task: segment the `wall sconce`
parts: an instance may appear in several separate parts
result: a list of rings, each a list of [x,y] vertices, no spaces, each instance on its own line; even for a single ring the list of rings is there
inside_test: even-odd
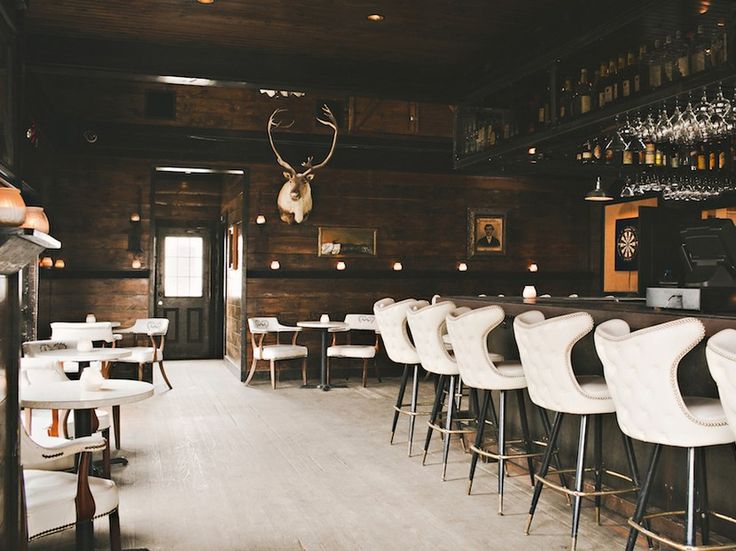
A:
[[[338,261],[336,265],[336,269],[339,271],[342,271],[346,269],[346,263],[342,261]]]
[[[401,262],[395,262],[393,265],[393,270],[396,271],[400,271],[404,268],[403,267]]]
[[[39,263],[40,267],[43,268],[52,268],[54,264],[53,260],[51,257],[47,256],[46,257],[42,257]]]
[[[135,269],[139,269],[142,265],[141,257],[143,252],[141,242],[141,217],[140,213],[141,209],[141,190],[139,186],[138,191],[137,209],[133,212],[131,214],[129,218],[130,227],[128,233],[128,242],[127,251],[133,254],[133,259],[130,265]]]
[[[270,269],[273,270],[279,270],[280,268],[280,264],[278,260],[273,260],[270,264]]]
[[[255,220],[256,224],[261,225],[265,224],[266,222],[266,218],[264,215],[260,214],[258,215],[257,215]]]
[[[54,268],[61,269],[65,268],[65,262],[63,259],[59,258],[54,263]]]
[[[131,266],[134,269],[140,269],[142,266],[142,262],[140,258],[139,258],[137,254],[132,261]]]
[[[467,271],[468,269],[468,267],[467,263],[464,262],[460,262],[457,266],[458,271],[463,272]]]
[[[528,269],[529,272],[538,272],[538,265],[535,263],[533,262],[529,264]]]

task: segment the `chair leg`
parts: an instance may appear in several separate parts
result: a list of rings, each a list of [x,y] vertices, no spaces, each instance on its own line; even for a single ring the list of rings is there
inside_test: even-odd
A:
[[[106,445],[103,451],[103,474],[104,478],[111,479],[111,463],[110,440],[110,433],[109,428],[102,431],[102,435],[106,440]]]
[[[694,546],[696,542],[696,463],[696,449],[691,447],[687,449],[687,473],[686,508],[685,531],[685,544],[688,546]]]
[[[583,492],[583,486],[585,456],[588,433],[588,427],[589,415],[582,415],[580,421],[580,428],[575,479],[575,488],[576,492]],[[573,514],[571,532],[572,543],[571,544],[571,551],[576,551],[577,540],[582,502],[582,495],[576,495],[573,499]]]
[[[270,374],[272,386],[272,389],[276,389],[276,385],[275,366],[275,362],[272,358],[269,363],[270,363]]]
[[[248,385],[252,379],[256,370],[256,365],[257,361],[255,357],[254,357],[252,361],[251,367],[245,381],[245,385]]]
[[[113,428],[115,443],[115,449],[120,450],[121,441],[120,436],[120,405],[116,405],[112,407],[112,414]]]
[[[419,366],[415,364],[413,372],[412,390],[410,411],[414,414],[410,415],[409,424],[408,452],[408,456],[411,457],[412,452],[414,435],[416,420],[416,415],[418,394],[419,374]]]
[[[483,393],[482,403],[477,409],[477,424],[475,444],[475,448],[480,449],[482,445],[485,426],[485,421],[491,394],[491,390],[485,390]],[[477,452],[473,451],[472,454],[469,475],[469,480],[467,493],[470,495],[479,456]]]
[[[138,370],[138,380],[142,382],[143,378],[144,363],[139,363]]]
[[[395,406],[394,416],[392,422],[390,443],[392,444],[393,442],[399,415],[398,409],[402,407],[409,371],[409,367],[405,364],[400,383],[400,386]]]
[[[452,423],[456,405],[455,394],[456,382],[459,376],[450,376],[449,383],[449,387],[445,428],[446,430],[443,449],[443,460],[442,481],[445,481],[446,477],[446,472],[449,453],[450,439],[451,435],[449,432],[452,427]]]
[[[326,373],[327,385],[329,386],[331,383],[331,358],[327,356],[326,361]]]
[[[524,394],[523,390],[518,390],[516,392],[519,411],[522,434],[524,441],[525,450],[527,454],[532,454],[532,442],[529,429]],[[532,487],[534,484],[534,466],[533,459],[531,456],[527,458],[527,464]]]
[[[121,551],[121,538],[120,529],[119,514],[117,509],[109,514],[109,527],[110,543],[111,551]]]
[[[365,388],[367,385],[368,362],[368,358],[364,358],[363,363],[363,369],[362,386]]]
[[[547,448],[543,457],[543,461],[539,472],[538,477],[543,478],[547,475],[552,457],[555,453],[555,447],[559,434],[560,428],[564,415],[563,413],[557,412],[553,423],[549,433],[549,438]],[[540,497],[543,485],[538,479],[535,485],[527,523],[525,532],[528,536],[536,507]]]
[[[594,475],[595,491],[598,492],[602,489],[602,435],[603,437],[602,428],[603,415],[595,415],[593,420],[594,422]],[[595,520],[597,525],[601,526],[601,495],[594,496],[595,512]]]
[[[710,542],[709,519],[708,492],[707,486],[706,453],[706,448],[698,448],[696,451],[697,470],[696,475],[699,483],[698,518],[700,519],[702,543],[707,546]]]
[[[302,372],[302,376],[303,384],[305,387],[308,383],[307,372],[307,357],[304,357],[302,361],[302,368],[301,366]]]
[[[632,481],[636,487],[640,489],[637,493],[637,499],[641,491],[641,486],[639,472],[631,438],[623,433],[621,433],[626,454]],[[654,549],[654,544],[651,537],[647,536],[648,549]],[[646,527],[649,528],[649,522],[644,523]]]
[[[655,475],[662,447],[660,444],[656,444],[653,449],[647,473],[642,486],[641,486],[634,514],[631,520],[636,523],[640,523],[642,518],[646,511],[646,507],[650,492],[652,483]],[[635,527],[631,527],[628,538],[626,547],[626,551],[633,551],[635,547],[638,535],[638,531]]]
[[[551,432],[552,428],[549,421],[546,410],[542,407],[536,406],[540,416],[544,430],[548,439],[548,446],[551,441]],[[562,470],[561,464],[559,458],[558,450],[553,450],[552,460],[558,472]],[[565,474],[560,472],[559,475],[559,479],[561,484],[564,488],[568,487]],[[568,505],[571,505],[571,500],[569,494],[564,494]]]
[[[382,381],[380,376],[379,365],[377,360],[374,356],[373,363],[374,368],[375,372],[375,376],[376,376],[378,382],[381,383]]]
[[[500,456],[498,462],[498,514],[503,515],[503,498],[506,460],[502,457],[506,454],[506,437],[505,433],[506,415],[506,391],[501,391],[499,399],[499,414],[498,437],[498,452]]]
[[[169,389],[170,390],[174,389],[168,378],[165,370],[163,361],[161,360],[157,361],[162,376]]]
[[[433,431],[432,425],[435,423],[441,409],[442,405],[443,392],[447,381],[446,376],[442,375],[439,375],[436,390],[436,395],[429,421],[428,422],[428,428],[424,447],[424,451],[422,461],[422,465],[425,465],[426,458]]]

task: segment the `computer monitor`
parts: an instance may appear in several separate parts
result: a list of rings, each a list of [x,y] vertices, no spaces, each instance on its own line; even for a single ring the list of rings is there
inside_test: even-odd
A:
[[[710,218],[680,230],[681,248],[686,269],[685,280],[685,285],[691,287],[721,287],[736,286],[736,227],[731,219]]]

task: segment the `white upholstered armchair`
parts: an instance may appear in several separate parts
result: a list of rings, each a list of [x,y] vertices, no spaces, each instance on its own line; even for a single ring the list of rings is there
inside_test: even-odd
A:
[[[244,384],[249,384],[255,373],[258,361],[269,361],[272,388],[275,389],[279,376],[280,366],[276,363],[287,360],[302,359],[301,365],[303,384],[307,385],[307,362],[308,348],[297,344],[297,338],[302,328],[282,325],[275,317],[255,317],[248,319],[248,324],[251,335],[251,339],[253,358],[250,371]],[[293,333],[290,344],[281,344],[280,339],[280,333]],[[276,343],[266,345],[265,340],[268,334],[275,335]]]
[[[136,320],[133,326],[116,330],[115,335],[133,335],[136,340],[140,337],[147,337],[150,345],[144,346],[118,347],[118,348],[132,353],[128,356],[115,361],[117,362],[138,364],[138,381],[142,380],[144,365],[149,364],[158,364],[162,376],[169,389],[173,388],[167,376],[163,363],[164,355],[165,337],[168,331],[169,323],[168,318],[145,318]]]

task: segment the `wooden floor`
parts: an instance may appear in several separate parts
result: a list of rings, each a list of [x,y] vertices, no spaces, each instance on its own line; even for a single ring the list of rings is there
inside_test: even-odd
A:
[[[426,424],[418,421],[414,457],[407,457],[405,417],[401,419],[395,445],[389,446],[389,429],[398,381],[389,379],[360,388],[358,375],[349,381],[350,388],[325,392],[297,388],[297,382],[286,381],[274,392],[266,382],[245,388],[221,361],[167,362],[167,370],[175,390],[168,391],[156,371],[156,396],[144,402],[123,407],[122,453],[130,459],[128,467],[114,467],[113,477],[120,487],[123,547],[145,547],[152,550],[263,550],[561,550],[569,548],[570,509],[562,496],[545,490],[530,537],[523,534],[531,493],[528,477],[508,477],[504,517],[496,515],[495,464],[480,465],[472,496],[466,495],[469,456],[464,454],[458,440],[453,440],[447,482],[441,482],[440,438],[435,438],[427,466],[421,467],[421,451]],[[578,550],[624,549],[623,519],[604,516],[601,528],[594,524],[591,503],[584,503]],[[30,550],[73,550],[75,537],[72,530],[33,542]],[[96,521],[97,548],[107,549],[107,521]],[[425,402],[430,400],[431,384],[425,386]]]

